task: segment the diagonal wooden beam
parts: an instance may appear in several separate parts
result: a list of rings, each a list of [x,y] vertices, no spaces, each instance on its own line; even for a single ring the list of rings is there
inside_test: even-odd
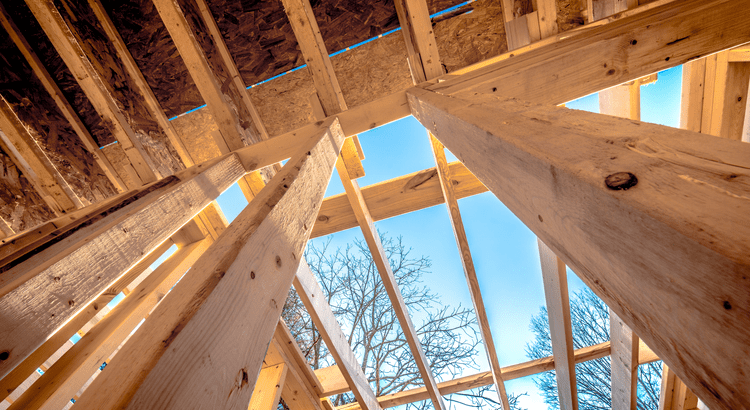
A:
[[[548,312],[551,341],[555,365],[555,372],[560,408],[566,410],[576,410],[578,406],[577,389],[573,340],[568,289],[566,266],[550,248],[538,238],[538,242],[546,303]]]
[[[130,126],[91,62],[86,58],[86,54],[55,6],[52,1],[42,1],[28,0],[26,3],[58,52],[99,114],[105,119],[117,141],[121,144],[129,160],[132,164],[142,184],[150,183],[157,179],[151,160]]]
[[[248,143],[259,140],[258,136],[254,134],[251,118],[242,120],[226,100],[222,87],[211,67],[204,51],[195,36],[179,5],[177,0],[155,0],[154,4],[177,48],[203,98],[212,114],[225,141],[231,152],[243,147]]]
[[[146,106],[151,116],[158,124],[162,131],[166,136],[179,156],[185,167],[188,168],[195,164],[187,149],[167,118],[165,113],[134,59],[127,48],[123,40],[104,8],[100,0],[89,0],[88,3],[114,48],[125,69],[143,98]]]
[[[125,406],[132,408],[173,408],[194,407],[243,409],[247,406],[266,352],[296,271],[343,139],[338,123],[328,123],[316,140],[303,146],[198,261],[162,302],[100,376],[91,385],[76,404],[84,410]]]
[[[80,200],[44,153],[40,148],[29,131],[17,116],[10,105],[4,97],[0,96],[0,146],[13,160],[16,165],[34,186],[37,192],[54,213],[58,216],[75,210],[84,206]]]
[[[750,302],[744,285],[750,274],[750,231],[743,221],[750,208],[748,186],[736,180],[747,175],[750,146],[737,142],[631,120],[468,93],[452,97],[417,90],[408,92],[413,113],[421,123],[433,132],[466,166],[600,296],[710,407],[741,407],[750,405],[750,380],[745,372],[750,326],[749,318],[740,307]],[[702,338],[684,338],[684,329],[699,326],[704,330]]]
[[[128,189],[108,159],[100,152],[99,147],[77,114],[62,93],[56,83],[2,5],[0,5],[0,23],[7,32],[32,69],[35,74],[55,102],[56,106],[68,121],[88,152],[89,152],[105,173],[108,179],[120,193]]]
[[[346,381],[362,409],[373,410],[379,410],[380,406],[370,385],[334,315],[317,281],[307,264],[303,259],[294,279],[294,287],[307,310],[340,369]]]
[[[395,5],[400,24],[407,48],[412,76],[415,83],[420,83],[441,76],[444,72],[440,59],[437,44],[433,30],[426,1],[422,0],[395,0]]]
[[[259,376],[252,395],[248,410],[275,410],[280,400],[283,386],[286,378],[288,368],[284,363],[280,363],[273,366],[266,367],[262,369]]]

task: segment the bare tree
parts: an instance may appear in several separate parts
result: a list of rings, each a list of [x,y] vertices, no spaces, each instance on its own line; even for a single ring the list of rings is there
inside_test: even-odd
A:
[[[331,250],[329,242],[309,242],[305,256],[354,351],[377,396],[398,392],[424,385],[367,245],[360,239],[343,249]],[[437,294],[423,284],[423,275],[430,273],[431,261],[424,256],[416,258],[410,256],[411,249],[404,246],[401,237],[395,239],[381,235],[383,247],[408,309],[413,319],[427,358],[437,379],[447,380],[457,377],[467,368],[477,369],[476,358],[481,348],[473,310],[442,305]],[[334,364],[333,360],[296,293],[292,290],[283,310],[282,315],[312,367],[316,369]],[[447,396],[448,402],[479,408],[500,408],[494,400],[497,396],[486,387],[462,394]],[[342,405],[355,400],[352,394],[341,394],[334,399],[334,405]],[[432,408],[429,400],[407,406],[414,409]]]
[[[607,306],[591,289],[586,288],[574,294],[570,301],[574,348],[580,348],[604,342],[609,340],[609,311]],[[611,409],[611,382],[610,357],[576,364],[576,375],[578,390],[579,410]],[[661,361],[638,366],[638,409],[649,410],[656,410],[658,406],[661,377]],[[539,313],[532,317],[530,328],[535,334],[535,340],[526,346],[527,357],[536,359],[552,355],[547,308],[542,306]],[[536,376],[535,382],[541,391],[546,403],[553,409],[559,409],[556,378],[553,370]]]

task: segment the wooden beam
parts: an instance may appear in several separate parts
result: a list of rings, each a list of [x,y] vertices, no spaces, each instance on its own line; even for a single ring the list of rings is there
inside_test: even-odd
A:
[[[26,3],[69,69],[101,117],[108,123],[115,138],[122,147],[143,185],[155,181],[158,177],[154,172],[151,160],[135,134],[112,96],[91,62],[86,58],[86,54],[65,22],[54,4],[50,1],[43,1],[27,0]]]
[[[180,281],[110,364],[86,391],[76,405],[82,409],[96,409],[123,406],[135,408],[181,408],[185,406],[215,408],[247,408],[265,354],[278,320],[332,170],[334,162],[344,138],[337,122],[330,123],[316,141],[304,145],[218,239],[205,255],[198,260],[188,275]]]
[[[34,186],[37,192],[57,216],[84,207],[80,200],[37,144],[30,132],[17,116],[10,105],[4,97],[0,96],[0,146],[13,160],[16,165]]]
[[[27,377],[38,369],[80,330],[85,326],[115,297],[165,252],[173,245],[172,240],[167,240],[115,283],[70,320],[61,328],[47,339],[44,343],[19,364],[0,381],[0,401],[19,387]]]
[[[503,100],[487,95],[443,96],[432,92],[416,90],[408,93],[414,116],[440,139],[461,161],[605,301],[710,406],[741,407],[750,405],[750,381],[746,374],[750,323],[740,307],[750,302],[750,296],[743,289],[750,271],[750,234],[743,221],[749,209],[747,188],[734,177],[725,180],[720,175],[745,176],[750,147],[738,142],[704,136],[692,132],[591,113]],[[684,329],[701,326],[704,337],[684,338]],[[680,151],[679,160],[670,159],[675,149]]]
[[[499,361],[483,300],[480,287],[459,208],[452,182],[452,178],[445,154],[444,146],[433,136],[428,133],[435,161],[440,184],[450,218],[451,224],[457,244],[461,261],[466,278],[489,363],[492,372],[497,393],[502,404],[502,408],[508,410],[510,407],[503,379],[501,374]]]
[[[88,332],[66,353],[47,370],[8,410],[24,409],[33,410],[45,408],[63,408],[80,388],[101,365],[121,344],[193,264],[208,248],[213,242],[212,237],[184,246],[166,260]]]
[[[239,149],[246,145],[245,141],[249,142],[258,140],[258,137],[252,134],[252,129],[244,127],[241,120],[226,101],[220,84],[210,66],[207,58],[190,27],[179,5],[177,0],[155,0],[154,4],[190,73],[200,93],[218,126],[219,130],[231,151]]]
[[[252,395],[248,410],[275,410],[281,397],[282,388],[286,377],[288,367],[283,363],[278,364],[261,369],[259,376]]]
[[[637,410],[637,395],[639,352],[639,339],[629,327],[610,309],[611,369],[612,410]]]
[[[312,370],[306,358],[293,335],[283,320],[279,320],[274,336],[274,340],[278,342],[280,349],[290,365],[295,368],[302,378],[307,389],[314,395],[318,397],[322,397],[323,388],[320,381],[317,377],[316,373]]]
[[[557,12],[557,5],[555,0],[536,0],[536,5],[538,17],[538,23],[540,31],[540,36],[542,39],[547,38],[558,33]]]
[[[395,0],[395,5],[400,24],[407,48],[412,76],[415,83],[419,83],[441,76],[444,72],[440,59],[439,53],[426,0]]]
[[[700,401],[675,374],[665,363],[662,370],[662,378],[658,408],[660,410],[696,410],[700,408],[699,404],[703,404]]]
[[[10,17],[4,7],[0,4],[0,23],[3,27],[26,60],[36,76],[53,99],[57,107],[69,123],[87,150],[105,173],[108,179],[119,193],[128,189],[117,172],[107,158],[100,152],[99,147],[87,129],[41,61]]]
[[[297,366],[295,362],[290,356],[286,345],[279,336],[283,321],[279,321],[280,325],[278,326],[273,339],[267,350],[264,362],[265,367],[271,366],[280,363],[285,363],[289,369],[287,375],[284,385],[282,387],[281,397],[290,410],[324,410],[317,395],[308,381],[305,375],[305,370],[310,368],[305,362],[304,367]]]
[[[473,67],[460,72],[473,71],[467,75],[447,76],[445,81],[433,85],[429,89],[445,94],[452,94],[463,90],[496,95],[505,98],[519,98],[535,102],[558,104],[677,65],[728,48],[750,41],[750,33],[747,29],[750,20],[750,0],[719,1],[688,0],[656,6],[645,11],[636,8],[632,14],[621,13],[615,22],[559,34],[512,53],[507,53],[483,64],[481,68]]]
[[[566,266],[550,248],[538,239],[538,246],[540,255],[545,297],[548,312],[551,342],[555,365],[555,372],[560,408],[564,410],[576,410],[578,406],[577,389],[573,340],[568,289]]]
[[[526,377],[555,369],[553,356],[547,357],[501,368],[504,380],[511,380]],[[441,394],[445,395],[464,391],[493,384],[493,374],[488,371],[443,382],[438,384]],[[427,390],[423,387],[377,397],[383,408],[388,408],[428,399]],[[610,342],[600,344],[574,350],[575,364],[608,356],[610,352]],[[659,359],[645,349],[641,349],[641,364],[648,363]],[[341,410],[357,410],[359,407],[357,402],[337,408]]]
[[[9,351],[9,356],[0,363],[0,375],[4,376],[41,344],[69,318],[73,316],[122,275],[157,247],[246,172],[241,162],[233,153],[191,168],[151,185],[134,197],[128,197],[126,201],[116,203],[79,228],[68,231],[31,253],[1,267],[3,296],[0,300],[0,308],[4,313],[0,319],[0,351]]]
[[[307,263],[303,260],[300,264],[293,282],[294,287],[333,357],[342,370],[343,376],[361,407],[367,410],[379,410],[380,408],[370,384],[337,321],[330,306],[326,300],[322,290]]]
[[[680,112],[680,128],[696,132],[700,132],[701,128],[704,93],[706,74],[706,57],[692,61],[686,62],[682,67],[681,109]]]
[[[179,156],[185,167],[188,168],[195,164],[187,149],[167,118],[165,113],[153,92],[113,23],[104,8],[100,0],[88,0],[88,3],[107,36],[109,40],[112,44],[127,73],[130,77],[143,99],[151,117],[157,122],[162,131],[166,136]]]

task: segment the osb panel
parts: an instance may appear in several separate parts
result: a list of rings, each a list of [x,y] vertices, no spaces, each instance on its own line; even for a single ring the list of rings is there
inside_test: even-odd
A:
[[[557,19],[559,31],[565,31],[584,25],[586,18],[586,0],[557,0]]]
[[[17,233],[24,231],[53,218],[54,214],[47,206],[31,184],[20,172],[10,158],[0,148],[0,184],[2,188],[0,192],[0,217]]]
[[[507,48],[502,10],[501,0],[479,0],[465,7],[474,10],[470,13],[466,13],[434,23],[434,30],[442,63],[448,73],[458,69],[506,52]]]
[[[205,107],[185,115],[180,116],[172,120],[172,126],[180,136],[189,152],[195,163],[200,163],[219,156],[221,153],[212,136],[212,132],[218,132],[218,127],[207,107]]]
[[[312,79],[307,68],[303,68],[254,87],[249,90],[252,101],[256,107],[269,135],[274,136],[290,131],[315,121],[310,101],[310,97],[315,91]]]
[[[92,156],[85,148],[83,144],[34,73],[20,52],[3,29],[0,33],[0,53],[4,58],[0,60],[0,92],[11,106],[18,117],[25,125],[34,140],[79,198],[86,204],[100,200],[115,194],[116,191]]]
[[[172,174],[184,168],[176,152],[156,121],[152,117],[139,90],[134,81],[127,72],[118,56],[113,44],[108,38],[96,17],[86,1],[57,0],[56,4],[61,14],[78,38],[81,45],[125,117],[128,123],[150,157],[158,174],[164,177]]]
[[[7,11],[54,79],[66,98],[71,104],[100,147],[114,142],[111,132],[105,126],[100,117],[51,43],[23,1],[9,1],[3,3]]]
[[[365,44],[351,50],[332,57],[332,64],[338,79],[346,102],[349,108],[360,105],[409,87],[412,83],[407,58],[406,48],[403,36],[400,32],[396,32]]]

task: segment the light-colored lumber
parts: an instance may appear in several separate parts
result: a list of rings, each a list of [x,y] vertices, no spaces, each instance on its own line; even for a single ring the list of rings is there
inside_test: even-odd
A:
[[[548,371],[554,370],[554,358],[551,356],[544,358],[530,361],[502,368],[503,380],[511,380],[521,378]],[[493,377],[490,371],[480,373],[452,380],[439,383],[438,387],[443,395],[455,393],[493,384]],[[377,397],[383,409],[428,399],[427,391],[423,387]],[[575,350],[575,364],[608,356],[610,352],[610,342],[605,342],[600,344]],[[641,364],[659,360],[641,349],[641,355],[646,354]],[[342,410],[355,410],[359,408],[355,402],[349,405],[338,407]]]
[[[165,261],[87,333],[59,360],[12,405],[10,410],[25,409],[49,409],[62,408],[79,389],[101,365],[120,345],[128,337],[132,331],[170,289],[206,250],[214,240],[209,238],[183,247]]]
[[[348,383],[344,377],[342,371],[335,364],[331,366],[317,369],[314,371],[316,376],[319,380],[323,388],[321,396],[331,396],[350,391],[350,388]]]
[[[142,184],[153,182],[159,177],[153,170],[151,160],[96,70],[55,6],[52,1],[44,1],[28,0],[26,3],[38,22],[98,113],[107,122],[114,137],[121,146],[136,172]]]
[[[486,353],[493,376],[495,387],[502,404],[502,409],[511,409],[501,372],[498,358],[478,279],[457,200],[453,187],[452,178],[445,154],[444,146],[433,136],[428,133],[444,199],[447,206],[462,265],[469,289]]]
[[[551,342],[555,366],[555,372],[560,408],[566,410],[576,410],[578,406],[574,351],[566,267],[562,260],[539,238],[538,245],[540,256],[545,297],[549,322]]]
[[[228,76],[231,77],[235,90],[240,96],[241,103],[238,109],[246,111],[242,116],[246,118],[250,118],[254,127],[253,134],[257,134],[257,140],[252,142],[268,139],[269,136],[255,107],[251,100],[245,84],[242,79],[241,75],[227,47],[221,32],[205,0],[194,0],[197,6],[202,18],[208,29],[215,46],[218,52],[224,67],[227,71]]]
[[[472,67],[456,73],[472,71],[466,75],[451,76],[429,88],[444,94],[451,94],[464,90],[553,104],[560,104],[585,95],[687,62],[693,59],[750,41],[750,33],[747,29],[750,20],[750,0],[718,1],[688,0],[653,6],[643,13],[642,6],[634,10],[633,14],[621,13],[615,23],[608,23],[556,35],[524,48],[496,57],[478,67]]]
[[[750,209],[748,188],[740,181],[747,174],[750,147],[740,142],[710,137],[692,132],[620,118],[467,93],[452,97],[417,90],[408,92],[414,116],[440,139],[498,198],[593,289],[710,407],[741,407],[750,405],[750,381],[746,372],[750,334],[750,323],[740,307],[750,301],[744,285],[750,272],[750,227],[744,222]],[[701,326],[702,337],[685,337],[683,329]]]
[[[38,368],[42,366],[53,355],[93,318],[116,296],[132,281],[153,263],[172,246],[172,240],[167,240],[104,292],[95,299],[46,340],[43,344],[27,357],[0,381],[0,399],[6,397],[9,392],[18,388],[24,380]]]
[[[248,410],[275,410],[281,397],[282,387],[284,384],[288,368],[284,363],[280,363],[273,366],[266,367],[261,370],[251,398]]]
[[[731,64],[731,62],[750,62],[750,47],[745,46],[745,47],[736,48],[736,49],[729,50],[728,60]]]
[[[639,352],[639,339],[627,325],[610,309],[609,315],[610,321],[611,361],[611,393],[613,410],[637,410],[637,395]]]
[[[694,61],[686,62],[682,67],[681,109],[680,112],[680,128],[696,132],[700,132],[701,128],[704,92],[706,73],[706,58],[702,58]]]
[[[444,203],[444,199],[436,169],[431,168],[361,188],[363,198],[368,206],[374,221],[381,220]],[[358,226],[356,217],[345,194],[339,194],[325,199],[316,222],[311,237],[318,237]],[[459,199],[488,191],[485,186],[480,182],[459,162],[447,164],[451,175],[451,183],[458,200]]]
[[[155,0],[154,4],[201,95],[208,107],[223,137],[231,151],[244,147],[249,142],[260,139],[252,134],[252,130],[243,127],[236,113],[226,101],[218,80],[212,70],[205,54],[197,40],[176,0]]]
[[[750,83],[750,63],[732,63],[727,61],[723,78],[724,82],[723,87],[716,86],[717,91],[720,87],[722,92],[717,92],[714,99],[714,106],[711,127],[711,134],[724,138],[742,140],[747,105],[748,87]],[[730,52],[722,52],[719,56],[726,55],[727,60]],[[716,81],[722,80],[717,76]]]
[[[58,216],[83,207],[83,204],[38,145],[29,131],[17,116],[5,98],[0,96],[0,145],[35,188],[37,192],[53,212]]]
[[[593,21],[600,20],[613,15],[638,6],[640,1],[636,0],[594,0],[592,10]]]
[[[330,306],[326,300],[322,290],[307,263],[303,260],[300,264],[293,282],[295,290],[304,304],[314,323],[335,361],[339,365],[343,375],[352,392],[362,408],[368,410],[380,410],[379,406],[372,388],[336,319]]]
[[[102,374],[90,386],[76,405],[82,409],[95,409],[115,407],[140,408],[175,408],[192,407],[245,409],[248,405],[268,344],[271,339],[332,171],[334,162],[344,138],[335,120],[316,140],[304,145],[198,261],[155,310]]]
[[[409,61],[414,82],[418,83],[441,76],[444,72],[442,66],[430,16],[426,0],[395,0],[395,6],[409,56]]]
[[[100,0],[88,0],[88,3],[107,36],[109,41],[113,46],[125,70],[133,82],[144,102],[151,116],[158,124],[164,134],[172,145],[186,168],[193,166],[195,164],[189,152],[167,118],[165,113],[134,59],[104,8]]]
[[[536,0],[536,11],[538,15],[538,24],[540,31],[540,38],[546,38],[558,33],[557,12],[557,5],[555,0]]]
[[[662,369],[662,378],[658,408],[660,410],[696,410],[700,408],[699,403],[704,405],[693,393],[676,375],[665,363]]]
[[[279,337],[279,325],[277,328],[274,338],[268,348],[264,362],[264,368],[270,366],[280,363],[284,363],[288,368],[287,374],[284,385],[282,387],[281,396],[287,406],[291,410],[323,410],[323,408],[317,394],[313,391],[312,386],[308,383],[304,374],[304,368],[296,366],[293,359],[290,358],[284,342]],[[304,365],[309,368],[307,364]]]
[[[274,335],[274,340],[276,340],[280,349],[290,366],[296,369],[310,393],[319,397],[322,397],[323,388],[316,374],[310,366],[304,354],[301,350],[296,340],[283,320],[279,320],[279,323],[276,328]]]
[[[99,147],[77,114],[64,96],[62,92],[41,61],[10,17],[4,7],[0,5],[0,23],[7,32],[9,36],[26,60],[36,76],[53,99],[57,107],[70,124],[84,146],[104,172],[117,191],[123,192],[128,189],[117,172],[107,158],[99,151]]]
[[[2,267],[5,291],[0,299],[0,308],[4,313],[0,319],[0,351],[10,351],[8,359],[0,362],[0,375],[3,376],[41,344],[63,324],[175,232],[247,171],[233,153],[195,166],[151,185],[138,196],[122,203],[117,203],[102,212],[93,221],[56,238],[55,242],[26,259],[14,261]]]

